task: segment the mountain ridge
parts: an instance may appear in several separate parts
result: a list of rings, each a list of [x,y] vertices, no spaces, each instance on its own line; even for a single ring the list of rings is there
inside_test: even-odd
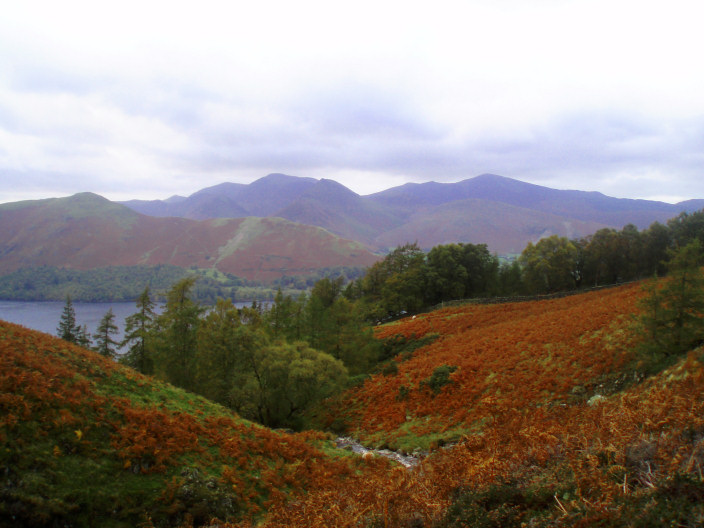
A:
[[[663,222],[684,211],[691,212],[704,206],[704,200],[689,200],[678,204],[610,197],[597,191],[558,190],[493,174],[484,174],[452,183],[427,182],[406,184],[368,195],[359,195],[334,180],[290,176],[276,173],[266,176],[247,185],[236,184],[236,193],[224,193],[234,202],[231,210],[217,203],[216,188],[224,189],[224,184],[204,189],[170,207],[163,202],[124,203],[146,214],[163,215],[164,209],[176,216],[188,216],[186,210],[197,200],[209,195],[214,205],[204,208],[210,217],[223,216],[237,217],[242,215],[242,209],[255,216],[276,216],[300,223],[322,227],[339,236],[356,240],[378,251],[384,251],[415,239],[422,239],[424,250],[448,242],[486,243],[492,251],[504,254],[519,253],[527,244],[539,240],[522,228],[525,222],[534,222],[541,218],[542,224],[531,231],[538,234],[551,233],[578,238],[592,234],[597,229],[605,227],[620,229],[630,223],[643,230],[655,222]],[[454,222],[452,233],[447,228],[443,236],[413,236],[413,232],[428,233],[434,230],[440,210],[454,211],[459,218],[477,218],[472,208],[477,206],[486,211],[492,211],[491,215],[481,219],[480,224],[505,227],[482,240],[481,233],[477,234],[476,224],[459,227],[460,222]],[[515,218],[515,226],[506,225],[505,218]],[[267,192],[252,192],[263,187]]]

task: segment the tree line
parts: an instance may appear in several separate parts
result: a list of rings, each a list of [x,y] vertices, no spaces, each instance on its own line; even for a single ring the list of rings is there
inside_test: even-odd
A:
[[[354,280],[364,274],[364,267],[330,267],[311,270],[304,275],[287,275],[270,282],[249,280],[212,269],[204,269],[195,267],[187,268],[171,265],[159,265],[153,266],[137,265],[133,266],[113,266],[88,270],[81,270],[42,266],[22,268],[0,276],[0,299],[28,301],[62,301],[69,295],[73,301],[92,302],[131,302],[139,295],[145,285],[149,285],[154,298],[164,301],[168,289],[177,281],[189,275],[198,275],[198,280],[192,289],[191,295],[203,304],[214,305],[218,298],[227,298],[235,302],[256,300],[273,301],[279,288],[294,295],[311,289],[317,281],[324,277],[343,277],[347,280]]]
[[[371,267],[364,276],[350,283],[345,290],[345,297],[360,304],[366,318],[371,321],[424,310],[443,302],[460,299],[482,297],[503,297],[546,294],[620,283],[665,274],[673,251],[697,239],[704,241],[704,211],[692,213],[683,213],[664,224],[656,222],[642,232],[630,224],[621,229],[604,228],[589,236],[575,239],[553,235],[529,244],[517,258],[510,260],[491,254],[485,244],[456,243],[436,246],[426,253],[415,243],[409,243],[397,248]]]
[[[302,428],[306,411],[317,402],[348,386],[350,381],[371,371],[378,362],[383,346],[373,338],[371,329],[353,303],[342,295],[343,277],[320,279],[309,293],[295,297],[278,292],[272,305],[268,307],[254,301],[250,307],[236,308],[230,300],[219,299],[213,307],[207,307],[194,300],[191,295],[197,278],[192,276],[180,280],[168,291],[163,311],[157,315],[149,287],[145,288],[136,301],[136,312],[125,319],[124,339],[119,343],[112,338],[117,332],[114,315],[110,309],[103,318],[92,337],[76,321],[71,301],[68,297],[57,330],[59,337],[97,351],[105,356],[112,357],[144,374],[153,375],[175,385],[207,397],[236,411],[242,416],[272,427]]]

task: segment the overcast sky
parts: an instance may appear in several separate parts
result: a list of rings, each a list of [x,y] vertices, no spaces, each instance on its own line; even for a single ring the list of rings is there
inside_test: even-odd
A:
[[[273,172],[337,180],[361,195],[409,182],[453,182],[488,172],[556,188],[594,190],[613,196],[674,201],[704,197],[704,5],[698,0],[579,0],[353,1],[118,1],[7,1],[0,17],[0,202],[68,195],[89,190],[111,199],[166,198],[226,181],[247,183]]]

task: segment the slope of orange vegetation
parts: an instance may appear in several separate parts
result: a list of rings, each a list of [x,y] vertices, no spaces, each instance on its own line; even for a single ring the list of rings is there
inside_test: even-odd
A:
[[[702,350],[698,350],[669,370],[636,387],[593,404],[581,403],[573,406],[544,408],[528,413],[510,410],[499,415],[479,433],[465,436],[457,445],[436,451],[412,472],[397,470],[385,476],[369,475],[360,487],[342,485],[322,493],[314,491],[297,503],[270,511],[266,527],[437,526],[533,526],[537,527],[646,526],[700,526],[704,519],[704,484],[701,477],[704,461],[704,372],[701,361]],[[458,508],[463,493],[479,498]],[[486,505],[493,492],[498,500],[491,509]],[[316,512],[316,516],[304,521],[307,512]]]
[[[376,334],[381,339],[399,335],[417,339],[434,332],[440,337],[431,344],[416,351],[410,359],[398,362],[398,373],[392,376],[375,376],[349,395],[346,406],[357,410],[348,416],[350,429],[363,438],[384,438],[392,443],[405,437],[434,435],[441,438],[444,432],[456,429],[468,432],[477,428],[503,409],[521,409],[525,412],[571,400],[576,395],[590,395],[598,391],[597,384],[602,376],[616,370],[632,358],[625,329],[640,293],[638,284],[625,287],[545,301],[490,305],[468,305],[440,310],[380,328]],[[447,384],[435,391],[427,386],[434,372],[441,365],[455,367]]]
[[[655,377],[624,380],[618,369],[634,358],[631,340],[624,330],[641,291],[637,285],[556,300],[500,306],[466,306],[434,312],[379,329],[379,336],[441,334],[434,343],[416,351],[411,359],[398,365],[398,375],[378,375],[347,396],[348,416],[356,433],[374,442],[386,435],[398,441],[465,429],[457,444],[433,451],[414,471],[392,473],[387,477],[369,476],[365,490],[340,487],[334,492],[312,493],[291,508],[271,511],[268,526],[286,527],[301,526],[297,516],[308,509],[319,510],[323,503],[348,505],[350,511],[365,512],[369,526],[502,526],[518,526],[701,526],[704,521],[704,388],[703,349],[698,349]],[[421,383],[442,363],[458,367],[436,394]],[[306,526],[355,526],[345,520],[351,516],[331,509],[323,521]],[[413,387],[405,399],[398,397],[399,386]],[[597,384],[610,376],[615,385]],[[363,491],[374,489],[374,497],[365,497]]]
[[[192,519],[197,525],[217,516],[239,523],[219,526],[317,527],[482,527],[704,526],[704,348],[694,350],[654,376],[643,378],[630,334],[625,330],[641,293],[638,284],[556,300],[492,306],[469,305],[435,312],[378,329],[379,336],[440,334],[438,338],[398,364],[397,374],[375,376],[340,400],[355,431],[368,440],[408,445],[427,438],[457,441],[432,451],[415,469],[405,470],[379,458],[353,460],[331,452],[321,433],[283,434],[250,424],[203,400],[145,378],[59,340],[11,325],[0,324],[0,462],[6,485],[0,489],[0,524],[21,510],[29,517],[42,508],[49,520],[74,523],[79,515],[121,515],[134,524],[148,514],[155,525],[176,525]],[[457,367],[445,378],[433,375],[442,365]],[[120,510],[96,508],[119,503]],[[237,505],[227,512],[222,504]],[[205,477],[195,479],[194,468]]]
[[[141,375],[91,352],[50,336],[0,321],[0,469],[4,478],[0,494],[0,525],[11,520],[28,525],[86,525],[108,517],[115,526],[133,526],[151,516],[158,525],[175,525],[187,518],[201,523],[218,516],[231,520],[250,517],[312,489],[326,490],[375,467],[383,471],[389,465],[381,460],[370,466],[360,459],[328,455],[331,448],[323,433],[288,434],[274,431],[245,421],[221,407],[193,395]]]

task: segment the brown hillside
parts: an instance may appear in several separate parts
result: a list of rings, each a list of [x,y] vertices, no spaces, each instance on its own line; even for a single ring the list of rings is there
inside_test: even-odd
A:
[[[556,234],[570,238],[577,238],[591,234],[606,226],[596,222],[586,222],[502,203],[478,199],[468,199],[446,203],[423,210],[414,214],[400,227],[387,231],[373,240],[376,247],[394,247],[400,243],[417,241],[421,248],[430,248],[438,244],[446,244],[458,241],[476,244],[488,243],[489,250],[501,254],[521,253],[529,242],[536,242],[541,238]]]
[[[348,415],[350,428],[371,441],[381,438],[392,444],[410,447],[418,438],[448,439],[477,429],[498,410],[521,408],[525,410],[572,401],[573,395],[590,396],[598,393],[604,375],[620,368],[633,358],[624,330],[641,294],[640,284],[543,301],[489,305],[470,304],[436,311],[382,327],[376,333],[382,339],[399,335],[411,340],[439,333],[434,342],[414,352],[410,358],[397,358],[398,373],[391,375],[377,375],[351,394],[344,406],[356,410]],[[433,386],[432,378],[435,370],[443,364],[453,368],[444,384]]]
[[[24,267],[44,265],[80,269],[88,269],[116,265],[146,265],[169,264],[186,267],[212,268],[246,278],[265,280],[287,275],[303,274],[318,268],[336,266],[368,266],[378,259],[360,244],[340,238],[318,227],[302,225],[276,218],[247,218],[198,221],[181,218],[158,218],[144,216],[95,195],[85,193],[68,198],[15,203],[0,208],[0,272],[8,272]]]

